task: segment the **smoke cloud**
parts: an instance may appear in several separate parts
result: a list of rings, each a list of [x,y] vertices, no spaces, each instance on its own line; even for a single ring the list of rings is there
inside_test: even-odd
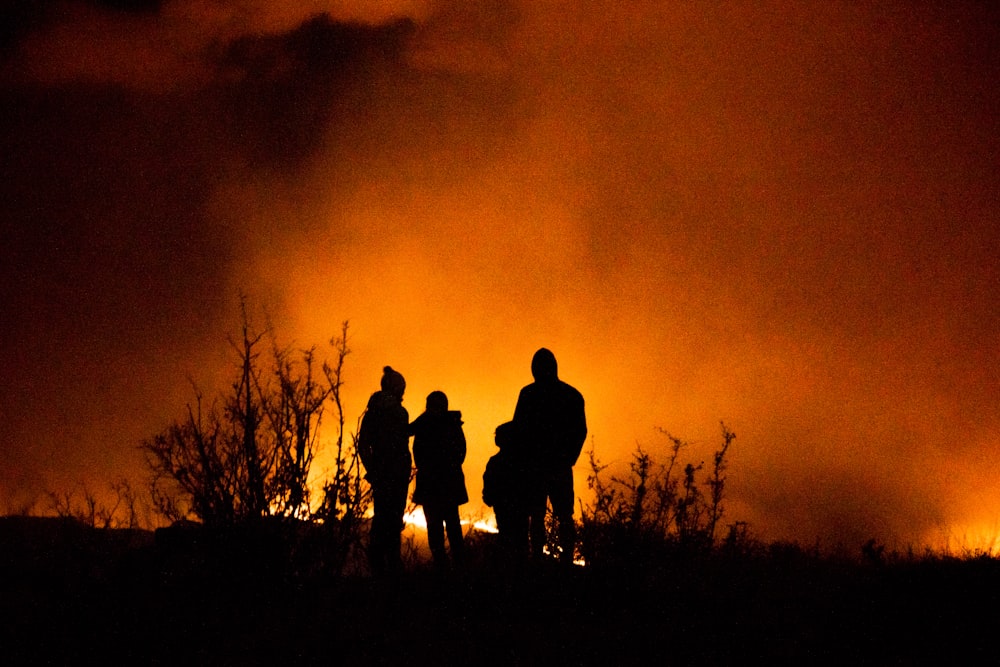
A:
[[[239,293],[266,310],[279,335],[304,347],[328,340],[349,319],[348,418],[357,417],[386,363],[405,373],[411,417],[422,411],[425,394],[441,388],[464,414],[470,445],[466,474],[475,500],[495,426],[509,418],[538,346],[554,350],[562,377],[584,393],[597,457],[623,468],[637,443],[655,455],[667,446],[657,427],[690,441],[691,460],[709,460],[723,419],[737,434],[730,471],[728,520],[745,519],[764,537],[854,544],[870,537],[905,542],[968,534],[997,523],[998,457],[997,155],[997,11],[975,3],[878,6],[597,2],[582,8],[556,3],[118,1],[9,3],[0,40],[0,144],[4,230],[1,333],[8,344],[7,380],[0,389],[5,430],[0,487],[9,506],[27,502],[45,489],[143,472],[136,445],[181,413],[196,383],[222,382],[231,361],[225,338],[236,324]],[[577,489],[585,496],[585,471],[577,467]]]

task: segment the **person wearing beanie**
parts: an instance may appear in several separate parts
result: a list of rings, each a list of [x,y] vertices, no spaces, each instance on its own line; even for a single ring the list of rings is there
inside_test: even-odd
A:
[[[412,466],[409,444],[409,412],[401,405],[406,386],[403,376],[389,366],[384,366],[380,390],[370,396],[358,435],[358,450],[372,490],[374,514],[370,531],[368,555],[373,574],[401,571],[401,533],[404,527],[403,521]]]
[[[404,394],[406,385],[405,380],[401,374],[393,369],[389,366],[384,366],[383,373],[380,383],[382,391],[394,396],[398,396],[401,401]]]

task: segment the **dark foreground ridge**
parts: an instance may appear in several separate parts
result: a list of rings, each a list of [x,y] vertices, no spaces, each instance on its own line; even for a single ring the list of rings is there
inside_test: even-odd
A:
[[[397,577],[335,576],[321,571],[295,572],[243,544],[209,552],[165,547],[143,531],[98,531],[60,520],[0,518],[0,597],[5,621],[1,638],[4,664],[160,664],[225,665],[336,664],[601,665],[634,664],[925,664],[990,663],[995,656],[994,635],[1000,624],[1000,562],[993,558],[915,558],[883,565],[822,558],[788,546],[750,555],[668,555],[640,568],[561,567],[546,562],[522,569],[490,559],[488,548],[461,573],[439,573],[418,564]]]

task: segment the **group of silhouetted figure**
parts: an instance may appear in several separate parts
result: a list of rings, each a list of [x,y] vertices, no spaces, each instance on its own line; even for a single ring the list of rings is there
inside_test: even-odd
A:
[[[416,481],[412,502],[422,506],[426,521],[428,541],[435,566],[443,569],[449,565],[447,539],[452,563],[462,565],[464,546],[458,507],[469,500],[462,466],[466,455],[466,440],[460,411],[449,409],[447,396],[439,390],[427,395],[425,411],[412,422],[402,402],[406,384],[402,374],[386,365],[381,380],[381,390],[371,395],[358,433],[358,448],[373,495],[374,514],[370,531],[369,562],[375,574],[401,570],[401,535],[412,467],[416,466]],[[546,542],[546,510],[549,503],[558,529],[558,547],[552,555],[565,563],[572,563],[575,542],[573,468],[580,454],[587,434],[584,400],[579,391],[559,379],[556,359],[551,351],[543,347],[534,354],[531,366],[534,381],[520,391],[512,420],[495,428],[495,443],[500,450],[489,459],[483,477],[483,502],[494,510],[502,553],[516,562],[542,559]],[[414,437],[411,458],[409,439]]]

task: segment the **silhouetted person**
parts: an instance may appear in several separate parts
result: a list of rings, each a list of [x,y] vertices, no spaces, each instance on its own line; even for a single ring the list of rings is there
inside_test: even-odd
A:
[[[458,508],[469,500],[462,467],[466,454],[466,442],[460,411],[448,410],[448,398],[442,391],[434,391],[427,396],[426,410],[410,424],[410,432],[414,435],[413,454],[416,469],[416,486],[412,499],[414,503],[422,506],[427,523],[428,540],[435,566],[442,568],[447,567],[448,555],[445,549],[445,530],[454,564],[461,564],[463,554],[463,537]]]
[[[576,463],[586,439],[587,431],[583,397],[576,389],[559,379],[556,358],[550,350],[542,347],[534,354],[531,366],[534,382],[524,387],[520,392],[513,420],[519,434],[538,465],[538,482],[541,495],[549,501],[558,526],[559,545],[562,552],[559,559],[571,564],[574,554],[576,530],[573,519],[574,495],[572,466]],[[545,521],[532,521],[530,528],[532,545],[542,545],[545,541]]]
[[[526,449],[524,439],[518,437],[517,428],[513,422],[507,422],[497,427],[494,440],[500,451],[488,460],[483,476],[483,502],[494,509],[502,555],[517,562],[524,561],[529,555],[529,525],[539,521],[543,526],[545,510],[545,498],[540,494],[537,466]],[[541,556],[544,541],[532,544],[534,555]]]
[[[358,440],[359,453],[366,471],[366,478],[372,486],[374,513],[370,532],[369,557],[373,572],[398,571],[402,566],[400,553],[401,541],[400,534],[404,527],[403,520],[412,465],[409,447],[409,426],[408,411],[401,405],[405,388],[405,381],[402,375],[386,365],[381,380],[381,389],[370,397],[361,425]]]

